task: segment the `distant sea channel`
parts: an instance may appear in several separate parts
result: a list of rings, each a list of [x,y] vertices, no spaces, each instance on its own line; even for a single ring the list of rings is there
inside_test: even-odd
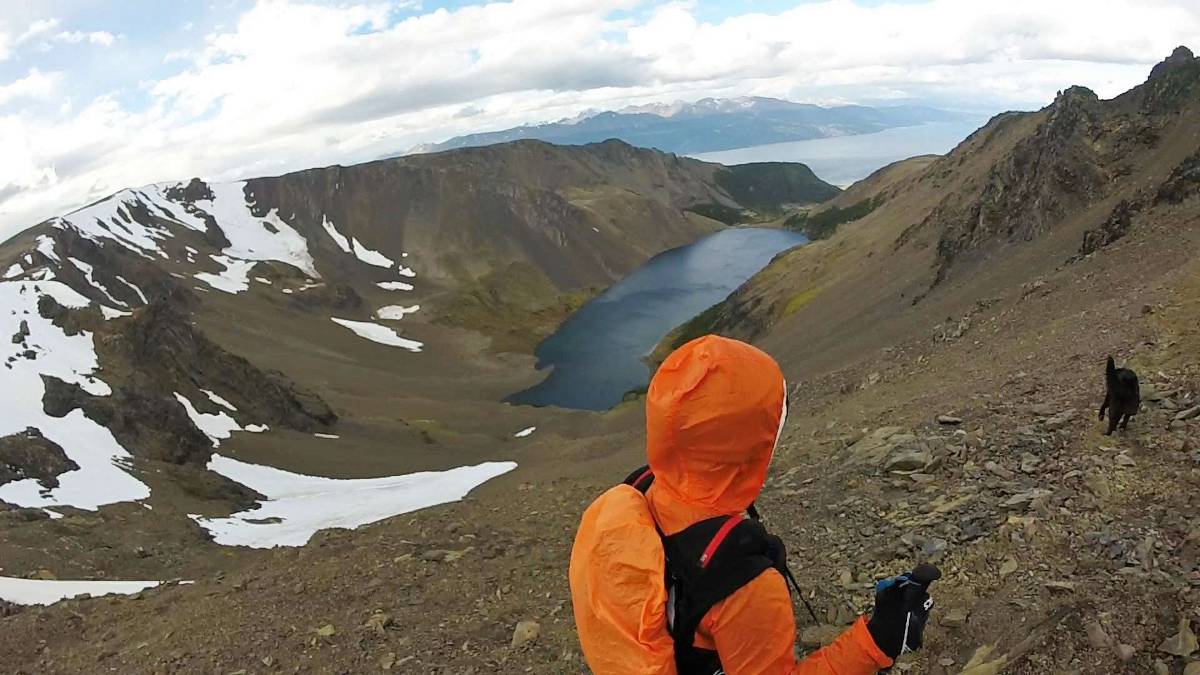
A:
[[[893,162],[922,154],[945,154],[987,121],[985,117],[950,122],[941,122],[889,129],[876,133],[770,144],[715,152],[692,154],[696,159],[728,165],[774,161],[801,162],[807,165],[824,181],[844,187],[869,175],[876,170]]]

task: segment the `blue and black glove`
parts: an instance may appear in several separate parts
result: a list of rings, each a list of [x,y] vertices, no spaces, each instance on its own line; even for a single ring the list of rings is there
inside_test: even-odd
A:
[[[923,642],[923,633],[933,601],[928,592],[930,584],[941,577],[941,571],[929,563],[923,563],[910,573],[886,579],[877,583],[875,593],[875,608],[867,627],[879,649],[893,659],[906,652],[920,649]]]

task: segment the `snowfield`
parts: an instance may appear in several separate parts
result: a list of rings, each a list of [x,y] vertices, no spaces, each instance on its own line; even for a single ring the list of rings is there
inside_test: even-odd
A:
[[[0,576],[0,599],[19,605],[47,605],[82,594],[88,594],[95,597],[114,594],[131,595],[159,585],[159,581],[93,581],[37,580],[13,578]]]
[[[236,513],[226,518],[210,518],[194,515],[190,516],[213,535],[215,541],[222,545],[267,548],[279,546],[303,546],[318,530],[332,528],[351,529],[396,515],[459,500],[478,485],[516,468],[516,462],[491,462],[441,471],[422,472],[398,476],[363,479],[336,479],[303,475],[266,466],[251,464],[214,454],[208,465],[209,469],[267,496],[258,508]]]
[[[110,387],[93,375],[98,365],[92,335],[84,330],[71,336],[38,313],[38,299],[44,295],[52,297],[62,306],[77,308],[89,306],[90,300],[58,281],[0,281],[0,359],[6,364],[4,386],[0,390],[0,437],[20,433],[31,427],[38,429],[45,438],[58,445],[79,468],[59,475],[59,487],[47,490],[34,479],[25,479],[0,485],[0,500],[24,507],[72,506],[92,511],[103,505],[149,497],[149,488],[127,472],[128,453],[115,439],[108,429],[88,419],[79,408],[60,418],[45,414],[42,403],[45,392],[44,375],[78,385],[90,395],[109,396]],[[21,345],[8,338],[22,332],[22,325],[29,330]]]

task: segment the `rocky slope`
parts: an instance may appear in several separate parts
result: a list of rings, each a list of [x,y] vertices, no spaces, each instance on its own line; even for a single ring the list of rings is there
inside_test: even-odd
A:
[[[1052,272],[1067,262],[1095,252],[1137,227],[1136,222],[1178,217],[1174,206],[1192,192],[1199,108],[1195,94],[1200,80],[1200,62],[1182,47],[1153,71],[1146,83],[1113,100],[1103,101],[1082,87],[1071,87],[1040,112],[1000,114],[943,158],[923,162],[919,171],[893,172],[898,181],[869,180],[838,197],[843,210],[869,201],[872,208],[850,222],[838,223],[838,236],[782,256],[710,314],[709,329],[753,339],[772,333],[779,344],[803,344],[835,365],[899,336],[868,329],[882,321],[916,315],[935,321],[968,313],[976,300]],[[811,358],[792,350],[798,368],[811,365]],[[922,329],[920,320],[904,328],[906,337]],[[857,334],[851,343],[842,339],[843,334]],[[820,339],[832,335],[837,344]]]

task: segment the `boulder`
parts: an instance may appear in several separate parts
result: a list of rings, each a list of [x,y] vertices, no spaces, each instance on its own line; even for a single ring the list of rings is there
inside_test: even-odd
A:
[[[540,625],[537,621],[527,620],[518,623],[514,630],[511,642],[511,646],[518,649],[526,646],[536,641],[540,633]]]
[[[1197,638],[1191,629],[1188,617],[1181,617],[1178,632],[1164,640],[1158,647],[1159,651],[1181,657],[1186,658],[1196,651],[1198,647]]]

